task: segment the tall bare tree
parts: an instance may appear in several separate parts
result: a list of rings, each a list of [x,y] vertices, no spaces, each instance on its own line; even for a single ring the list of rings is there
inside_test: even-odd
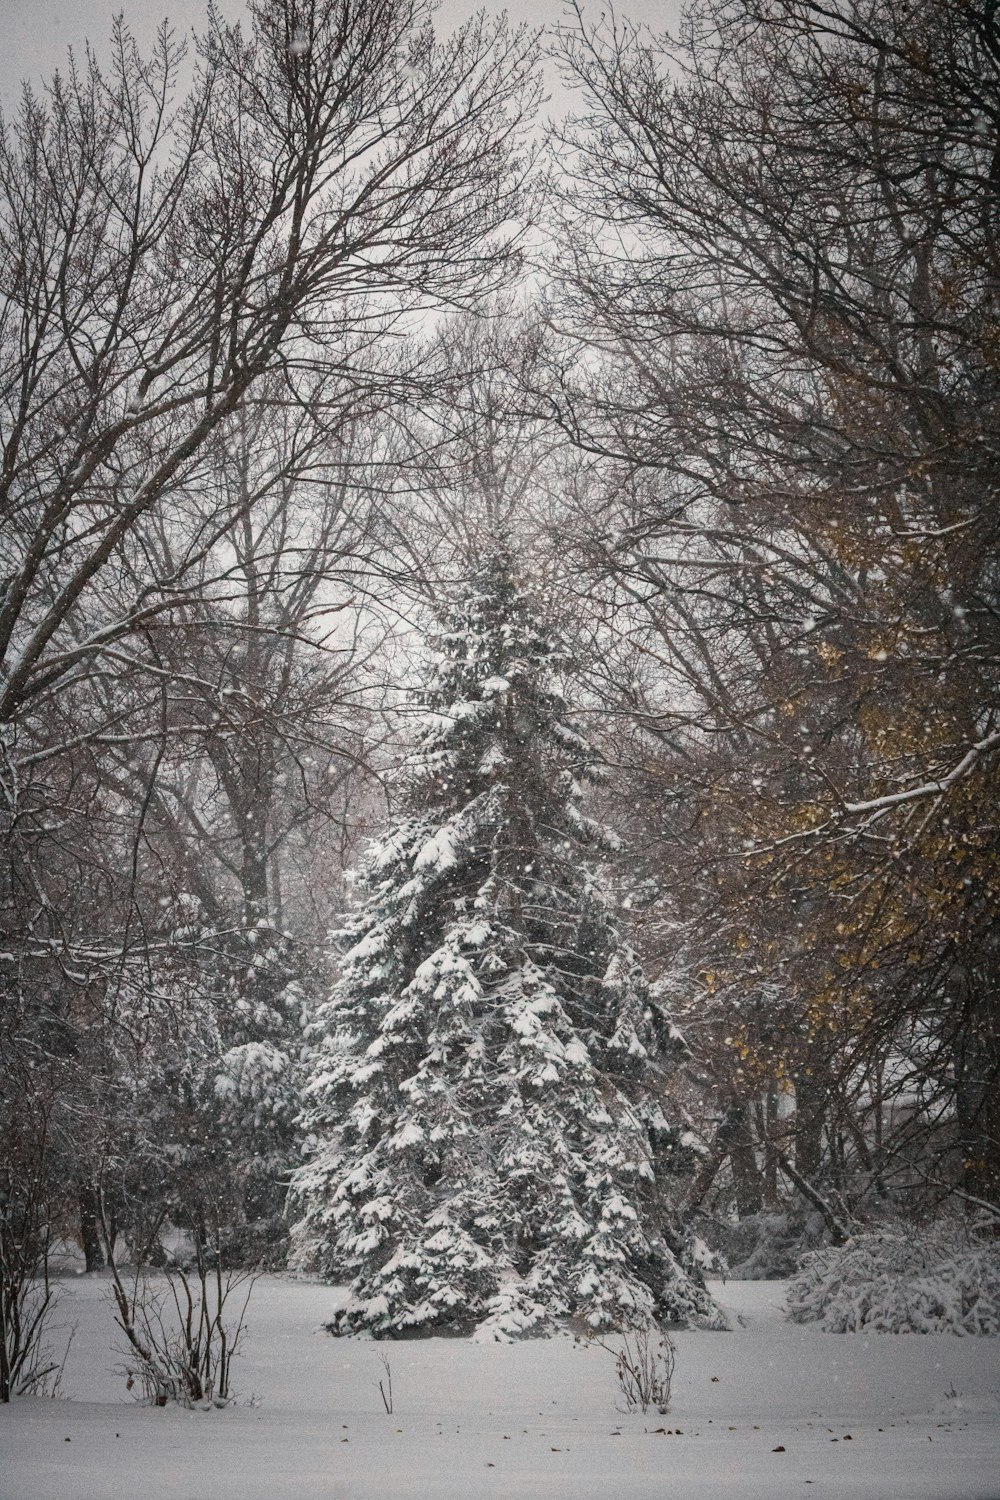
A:
[[[995,1000],[998,829],[989,788],[1000,749],[1000,641],[997,634],[997,197],[1000,49],[993,6],[921,0],[738,0],[694,5],[678,38],[651,39],[612,15],[592,26],[580,15],[561,37],[561,57],[583,91],[579,125],[564,134],[563,159],[569,172],[559,320],[574,336],[553,361],[551,407],[582,450],[614,476],[602,536],[592,531],[592,555],[612,577],[638,671],[621,678],[623,703],[659,762],[666,819],[715,871],[706,895],[728,913],[704,947],[701,967],[743,999],[770,978],[795,999],[793,1032],[784,1027],[784,1066],[802,1061],[818,1037],[833,1069],[824,1098],[854,1087],[870,1059],[894,1056],[909,1087],[937,1080],[940,1111],[957,1113],[961,1180],[970,1195],[995,1199],[1000,1126],[995,1107],[1000,1048]],[[733,1070],[755,1040],[731,1025]]]
[[[242,28],[209,11],[189,91],[178,88],[186,51],[166,25],[147,58],[119,23],[106,64],[90,53],[37,97],[28,92],[0,136],[0,698],[5,1002],[0,1038],[4,1058],[53,1057],[76,1084],[61,1088],[59,1180],[71,1182],[95,1084],[110,1079],[106,1134],[155,1199],[164,1155],[131,1086],[137,1082],[154,1116],[168,1097],[195,1108],[197,1070],[226,1039],[209,950],[280,914],[280,850],[339,794],[326,770],[357,763],[359,724],[345,668],[365,621],[346,588],[370,469],[354,459],[392,405],[419,396],[429,375],[413,340],[436,309],[477,300],[513,275],[532,194],[524,130],[538,97],[533,36],[481,17],[439,40],[424,0],[258,0]],[[243,953],[244,991],[259,968]],[[148,1048],[146,1074],[129,1070]]]

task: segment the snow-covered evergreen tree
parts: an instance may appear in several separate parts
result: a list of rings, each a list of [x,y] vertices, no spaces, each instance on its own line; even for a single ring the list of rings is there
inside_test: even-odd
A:
[[[560,654],[529,608],[504,554],[483,565],[448,623],[438,669],[424,694],[424,730],[403,774],[403,812],[369,856],[364,878],[368,900],[348,928],[341,980],[320,1016],[302,1123],[311,1138],[311,1158],[296,1176],[298,1261],[334,1279],[352,1279],[351,1299],[335,1326],[393,1336],[420,1329],[479,1327],[499,1337],[516,1336],[575,1314],[595,1329],[681,1319],[721,1322],[679,1235],[652,1221],[654,1170],[673,1140],[656,1098],[657,1073],[680,1045],[597,893],[584,859],[602,835],[582,811],[580,783],[594,757],[571,722],[555,680]]]
[[[163,931],[172,941],[173,975],[165,964],[159,979],[184,1023],[166,1045],[146,1048],[139,1080],[148,1101],[143,1109],[138,1095],[128,1115],[141,1124],[124,1184],[125,1210],[158,1226],[165,1219],[218,1251],[227,1265],[284,1266],[289,1231],[284,1211],[289,1176],[298,1158],[297,1118],[301,1085],[305,1017],[309,1007],[309,972],[302,947],[262,917],[254,925],[218,933],[207,923],[198,897],[184,893],[164,912]],[[149,1159],[160,1161],[158,1171],[150,1171]]]
[[[304,1019],[310,1006],[307,965],[297,943],[261,918],[253,928],[235,936],[228,951],[229,972],[220,976],[223,986],[219,1011],[220,1055],[209,1060],[204,1073],[203,1128],[209,1130],[212,1150],[220,1155],[238,1199],[239,1213],[228,1231],[226,1248],[230,1257],[244,1264],[283,1265],[287,1247],[287,1221],[283,1213],[289,1176],[295,1162],[298,1143],[296,1128],[304,1036]]]

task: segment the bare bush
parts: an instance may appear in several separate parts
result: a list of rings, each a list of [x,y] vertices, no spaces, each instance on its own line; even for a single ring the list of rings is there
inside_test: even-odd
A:
[[[136,1268],[127,1282],[116,1266],[112,1265],[112,1293],[117,1311],[116,1320],[126,1339],[124,1374],[130,1391],[138,1385],[140,1399],[161,1407],[172,1401],[189,1408],[199,1405],[225,1406],[232,1397],[231,1365],[246,1327],[246,1313],[256,1276],[252,1271],[225,1271],[216,1257],[214,1262],[201,1250],[192,1268],[168,1268],[154,1280],[143,1267]]]
[[[676,1354],[675,1346],[666,1332],[654,1329],[639,1329],[622,1335],[620,1347],[610,1345],[599,1339],[595,1342],[615,1358],[615,1370],[626,1412],[638,1410],[644,1413],[652,1406],[663,1416],[669,1411]]]
[[[8,1256],[8,1238],[5,1229],[0,1231],[0,1402],[9,1402],[14,1396],[41,1393],[48,1379],[60,1371],[61,1362],[51,1357],[44,1338],[55,1303],[55,1297],[47,1276],[35,1274],[37,1269],[16,1255]],[[0,1211],[0,1221],[7,1210],[4,1206]]]
[[[46,1340],[57,1298],[48,1273],[51,1220],[48,1174],[51,1143],[51,1097],[35,1077],[36,1096],[29,1101],[26,1097],[28,1079],[18,1074],[4,1040],[0,1036],[0,1061],[11,1084],[20,1094],[21,1108],[0,1107],[0,1403],[7,1403],[17,1395],[42,1393],[57,1381],[66,1357],[56,1358]]]

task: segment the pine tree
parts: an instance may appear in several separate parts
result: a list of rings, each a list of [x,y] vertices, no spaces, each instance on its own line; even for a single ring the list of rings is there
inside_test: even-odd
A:
[[[169,1009],[159,1023],[166,1033],[154,1048],[152,1025],[128,1119],[135,1125],[131,1151],[122,1158],[121,1142],[114,1143],[123,1168],[117,1172],[123,1227],[134,1218],[140,1239],[148,1222],[156,1235],[165,1219],[220,1255],[227,1265],[283,1267],[287,1253],[288,1225],[283,1211],[289,1175],[299,1154],[296,1121],[310,975],[300,946],[266,919],[218,933],[207,921],[199,898],[184,892],[164,910],[162,931],[173,945],[156,978]],[[153,1240],[144,1248],[156,1260],[163,1253]],[[167,1025],[172,1008],[185,1024]]]
[[[366,861],[364,906],[346,929],[342,976],[317,1022],[318,1037],[302,1120],[313,1147],[294,1187],[304,1215],[295,1232],[299,1261],[334,1279],[352,1277],[351,1299],[334,1328],[397,1336],[409,1330],[476,1326],[502,1338],[545,1329],[553,1320],[577,1315],[595,1329],[683,1319],[721,1321],[677,1235],[651,1222],[655,1159],[669,1154],[673,1138],[655,1098],[656,1071],[679,1043],[603,905],[584,861],[603,836],[581,808],[581,784],[594,757],[570,720],[556,681],[560,652],[533,617],[506,555],[494,555],[476,575],[442,635],[440,664],[424,694],[424,730],[404,771],[404,811]]]
[[[310,976],[302,951],[288,933],[280,933],[267,919],[258,919],[254,927],[233,935],[227,952],[228,970],[220,973],[219,1052],[207,1061],[203,1075],[200,1128],[207,1133],[206,1152],[218,1159],[221,1176],[228,1181],[236,1206],[226,1237],[225,1253],[239,1264],[284,1265],[287,1249],[287,1221],[283,1213],[288,1181],[297,1153],[296,1121],[305,1017],[309,1010]]]

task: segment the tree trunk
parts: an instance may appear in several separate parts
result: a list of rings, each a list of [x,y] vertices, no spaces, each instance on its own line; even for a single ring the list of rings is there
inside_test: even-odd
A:
[[[779,1203],[778,1188],[778,1166],[776,1142],[778,1131],[778,1094],[775,1080],[770,1080],[765,1102],[759,1106],[759,1134],[763,1143],[764,1161],[764,1192],[766,1205],[770,1208],[777,1208]]]
[[[811,1182],[819,1176],[822,1163],[822,1142],[825,1108],[824,1092],[817,1086],[815,1079],[808,1075],[800,1075],[795,1078],[796,1108],[794,1143],[794,1157],[796,1171]]]
[[[80,1240],[85,1260],[85,1268],[88,1273],[102,1270],[107,1263],[100,1232],[100,1217],[97,1196],[92,1187],[84,1183],[78,1187],[78,1200]]]
[[[732,1132],[730,1143],[730,1153],[739,1217],[744,1218],[759,1213],[763,1206],[762,1178],[757,1162],[747,1106],[742,1103],[731,1106]]]
[[[960,972],[962,1017],[954,1053],[955,1100],[962,1173],[961,1187],[974,1198],[1000,1205],[1000,1011],[993,997],[997,992],[998,955],[987,952],[975,973]]]

